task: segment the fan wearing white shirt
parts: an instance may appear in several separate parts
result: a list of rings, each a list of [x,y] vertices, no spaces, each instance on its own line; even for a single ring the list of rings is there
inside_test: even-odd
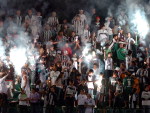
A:
[[[28,100],[26,99],[28,99],[27,95],[23,89],[21,89],[21,92],[18,97],[19,101],[19,105],[20,113],[24,113],[28,112],[27,109],[27,108],[29,104]]]
[[[119,14],[117,19],[118,21],[120,26],[122,26],[126,24],[128,20],[128,18],[124,11],[121,11],[120,16]]]
[[[128,70],[128,68],[129,68],[132,61],[132,52],[133,51],[129,50],[127,55],[126,58],[126,70]]]
[[[80,9],[82,10],[79,10],[79,14],[82,22],[84,22],[84,25],[87,21],[87,18],[85,14],[84,15],[84,10]]]
[[[54,85],[56,85],[56,81],[58,77],[60,74],[60,72],[59,71],[55,71],[57,70],[56,67],[57,66],[54,66],[52,71],[50,73],[51,83],[52,87]]]
[[[90,36],[90,34],[89,27],[90,26],[86,25],[83,31],[83,33],[81,37],[81,40],[84,45],[88,42],[89,42],[90,38],[89,40]]]
[[[94,98],[93,100],[90,94],[89,95],[88,93],[87,98],[85,101],[85,105],[86,109],[85,107],[85,113],[94,113],[94,109],[93,108],[95,107],[95,103]]]
[[[96,80],[99,79],[100,69],[99,65],[96,63],[94,63],[93,66],[94,76],[95,74]]]
[[[56,12],[52,12],[51,16],[49,17],[47,22],[50,26],[51,27],[56,30],[57,30],[57,26],[59,25],[59,22]]]
[[[76,87],[74,86],[74,82],[75,81],[71,80],[70,79],[69,84],[66,89],[65,96],[64,98],[66,102],[66,108],[67,106],[66,110],[66,113],[72,113],[74,107],[75,97],[76,91]]]
[[[79,113],[85,113],[85,106],[84,108],[85,101],[87,98],[87,97],[84,90],[80,90],[80,94],[78,96],[78,107]]]
[[[127,41],[126,39],[127,45],[127,50],[132,50],[132,44],[135,44],[135,41],[132,37],[131,39],[131,34],[129,32],[127,35]]]
[[[7,94],[8,88],[7,87],[7,83],[6,85],[5,79],[6,79],[8,75],[4,75],[6,76],[1,76],[0,81],[0,93],[2,93]],[[1,71],[0,73],[2,73]]]
[[[114,68],[113,64],[112,53],[110,52],[109,51],[108,56],[105,60],[104,58],[105,64],[105,75],[106,79],[110,79],[108,78],[111,77],[113,73],[113,66]]]
[[[28,21],[29,21],[30,25],[32,24],[33,14],[31,8],[30,10],[29,8],[28,13],[25,17],[25,22]]]
[[[88,92],[93,98],[93,94],[94,86],[95,78],[93,69],[90,69],[89,71],[86,79],[87,81]]]
[[[38,35],[40,32],[39,26],[37,26],[37,21],[36,20],[32,20],[32,24],[30,25],[31,33],[32,36],[34,40],[35,39],[39,36]]]
[[[109,40],[112,40],[113,38],[113,32],[111,28],[110,28],[108,23],[105,23],[106,29],[108,33],[109,37]]]
[[[146,90],[142,91],[142,97],[141,95],[142,99],[142,106],[145,108],[143,110],[145,111],[142,113],[150,113],[150,92],[148,84],[147,86],[146,84],[145,89]]]
[[[102,47],[106,42],[107,42],[109,38],[108,37],[108,31],[107,31],[105,26],[103,26],[100,30],[98,30],[97,34],[97,38],[96,40],[99,44],[100,42]]]

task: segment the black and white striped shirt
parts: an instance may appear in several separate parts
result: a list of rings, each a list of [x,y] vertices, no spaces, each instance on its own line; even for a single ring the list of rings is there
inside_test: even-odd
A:
[[[50,30],[44,30],[40,41],[45,43],[51,40],[52,36],[52,31]]]
[[[16,14],[15,18],[15,22],[17,26],[21,26],[22,24],[22,16],[17,16]]]
[[[50,92],[47,97],[48,105],[55,105],[56,103],[56,99],[57,95],[54,93]]]
[[[47,23],[52,27],[56,27],[59,23],[58,18],[56,17],[49,17]]]
[[[84,21],[78,20],[73,20],[73,24],[74,30],[76,34],[77,35],[81,36],[83,33],[84,28],[85,24]]]
[[[70,57],[65,55],[62,55],[61,57],[62,65],[65,66],[69,66],[68,61],[70,61]]]

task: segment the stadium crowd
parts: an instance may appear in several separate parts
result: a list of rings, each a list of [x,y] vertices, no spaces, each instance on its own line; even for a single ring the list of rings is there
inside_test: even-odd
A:
[[[5,13],[1,16],[0,23],[0,35],[2,43],[1,45],[6,47],[5,50],[6,59],[0,60],[0,109],[1,113],[7,113],[9,107],[17,104],[19,109],[19,113],[56,113],[57,107],[63,108],[62,112],[69,113],[77,112],[80,113],[94,113],[94,108],[104,109],[111,108],[145,108],[144,113],[150,113],[150,66],[149,49],[150,47],[149,42],[145,41],[136,30],[133,30],[125,11],[121,11],[117,17],[110,15],[105,18],[105,22],[101,22],[101,15],[97,14],[96,9],[92,9],[89,13],[91,16],[87,16],[81,8],[71,21],[64,19],[61,24],[59,21],[59,16],[54,10],[48,18],[43,18],[43,15],[39,12],[29,9],[26,15],[22,14],[21,10],[16,10],[15,15],[8,15]],[[33,52],[33,58],[37,62],[34,64],[28,61],[22,66],[20,75],[17,74],[14,66],[10,59],[10,53],[11,48],[16,48],[20,46],[19,40],[23,44],[24,40],[21,39],[22,34],[25,37],[29,37],[26,42],[30,45],[27,50]],[[18,61],[24,60],[21,57]],[[75,107],[77,110],[73,111]],[[30,55],[26,56],[30,58]]]

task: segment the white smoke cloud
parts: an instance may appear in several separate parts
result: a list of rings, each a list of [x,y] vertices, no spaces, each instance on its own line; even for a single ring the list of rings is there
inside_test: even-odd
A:
[[[145,15],[145,12],[140,10],[136,10],[136,11],[133,15],[133,19],[131,21],[133,24],[135,28],[142,37],[142,38],[146,38],[147,33],[148,35],[149,29],[149,25]]]
[[[36,60],[38,58],[39,54],[36,48],[34,48],[32,42],[31,44],[31,39],[29,38],[32,38],[28,36],[25,32],[21,31],[18,36],[18,37],[14,42],[18,45],[15,47],[10,49],[10,54],[9,52],[10,57],[10,61],[13,63],[16,74],[16,75],[20,75],[21,73],[21,68],[26,64],[24,63],[29,63],[31,67],[32,66],[35,66]]]
[[[150,7],[149,9],[149,4],[142,0],[124,0],[126,1],[121,1],[121,3],[118,7],[117,9],[118,9],[115,15],[117,16],[122,12],[120,11],[124,11],[128,16],[128,23],[130,26],[130,28],[131,32],[135,32],[139,34],[141,38],[145,39],[149,31],[149,25],[147,17],[148,12],[149,14]],[[107,10],[109,11],[108,13],[111,11]]]
[[[12,48],[10,51],[10,60],[13,64],[15,69],[15,71],[17,75],[21,75],[21,69],[26,62],[27,62],[26,49],[27,48]]]
[[[148,21],[146,15],[145,9],[143,4],[145,4],[140,2],[142,1],[138,0],[126,0],[126,2],[128,9],[128,15],[131,25],[132,32],[133,31],[139,32],[138,33],[142,38],[146,38],[147,33],[148,35],[149,30],[149,26]]]
[[[4,48],[3,43],[1,39],[0,40],[0,59],[3,60],[6,58],[5,53],[5,46]]]
[[[11,49],[10,47],[9,57],[10,55],[10,60],[14,67],[16,75],[21,75],[21,68],[26,64],[24,63],[29,63],[31,67],[34,66],[35,66],[36,60],[37,59],[39,55],[37,54],[39,54],[36,48],[35,49],[31,41],[31,39],[33,37],[29,37],[29,35],[25,32],[24,32],[22,28],[17,27],[18,31],[16,35],[15,41],[14,39],[15,38],[10,36],[10,41],[11,39],[10,43],[11,42],[15,45],[12,45]],[[3,51],[5,47],[2,45],[1,47],[0,45],[0,49],[2,46]],[[15,25],[11,26],[14,27],[14,26],[16,27]],[[4,56],[3,54],[2,56]]]

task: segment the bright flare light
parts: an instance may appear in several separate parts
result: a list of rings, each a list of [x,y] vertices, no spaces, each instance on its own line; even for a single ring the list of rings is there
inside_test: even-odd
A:
[[[24,48],[14,48],[10,50],[10,60],[13,64],[15,69],[15,71],[17,75],[21,75],[21,68],[23,67],[27,60],[26,51],[26,49]]]
[[[85,57],[88,62],[91,60],[92,60],[93,56],[90,54]]]
[[[83,57],[84,55],[85,57],[88,52],[90,50],[86,47],[85,47],[82,53]]]
[[[143,11],[137,10],[133,16],[134,20],[133,18],[132,23],[134,24],[135,28],[142,37],[143,38],[145,38],[149,31],[149,25],[145,15],[145,12]]]
[[[6,56],[5,55],[5,49],[1,40],[0,41],[0,59],[3,60],[4,60]]]
[[[99,80],[94,83],[98,84],[96,85],[100,87],[102,84],[102,76],[100,76]]]

